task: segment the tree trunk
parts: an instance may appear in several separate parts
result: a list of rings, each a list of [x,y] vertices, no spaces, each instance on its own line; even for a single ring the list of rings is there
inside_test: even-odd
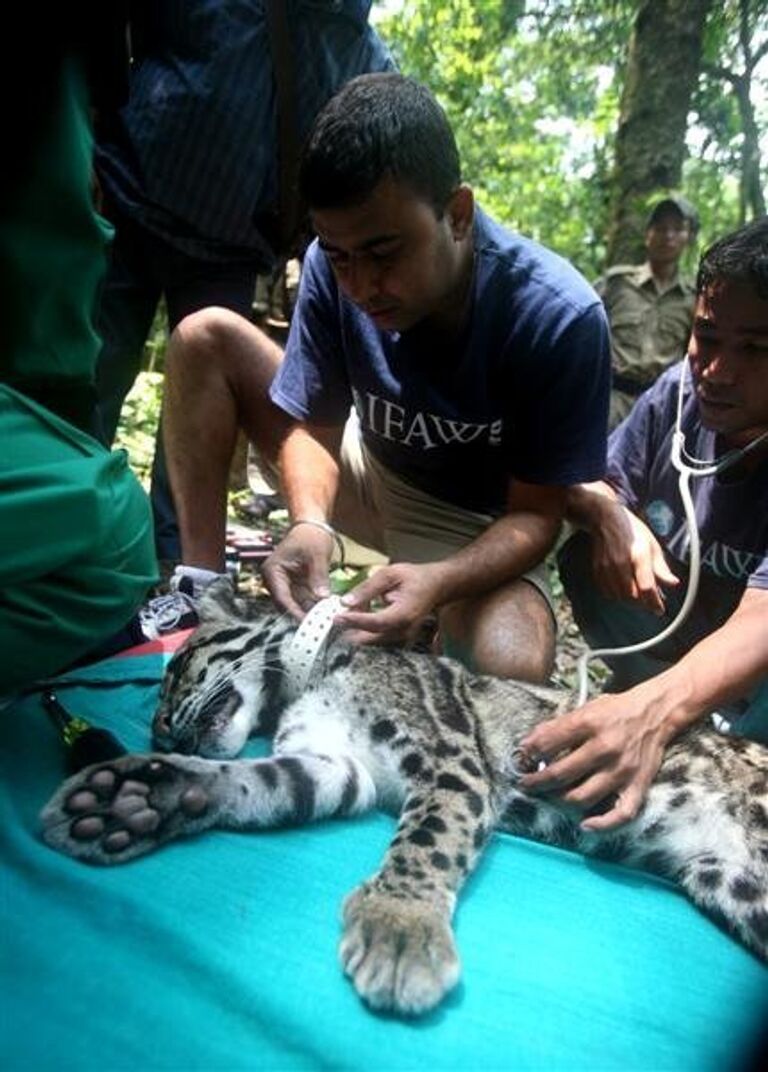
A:
[[[761,182],[760,142],[758,128],[751,99],[749,73],[732,84],[737,96],[743,131],[742,137],[740,191],[740,220],[743,224],[749,218],[758,218],[766,214],[766,201]]]
[[[649,200],[655,192],[660,196],[679,186],[684,158],[688,110],[701,67],[703,28],[713,0],[642,0],[631,38],[616,141],[614,183],[614,205],[608,243],[607,264],[639,261],[643,255],[643,235]]]

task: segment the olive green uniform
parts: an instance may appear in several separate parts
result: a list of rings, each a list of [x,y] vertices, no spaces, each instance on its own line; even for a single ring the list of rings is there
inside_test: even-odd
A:
[[[691,330],[695,300],[695,287],[690,281],[679,275],[667,286],[660,288],[647,263],[639,266],[623,265],[612,267],[594,285],[604,303],[610,324],[614,385],[611,398],[610,427],[615,427],[627,415],[637,396],[655,381],[662,371],[685,354]]]
[[[155,578],[151,520],[146,496],[128,467],[124,451],[111,453],[61,414],[86,420],[98,343],[90,320],[108,235],[90,204],[90,137],[84,117],[85,99],[76,68],[64,65],[60,99],[52,107],[24,179],[0,215],[0,286],[3,296],[3,318],[0,327],[0,667],[0,696],[57,672],[125,626]]]

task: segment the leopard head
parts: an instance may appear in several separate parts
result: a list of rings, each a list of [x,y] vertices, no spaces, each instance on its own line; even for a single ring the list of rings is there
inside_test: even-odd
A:
[[[277,612],[269,599],[244,599],[236,596],[228,580],[222,579],[209,587],[198,605],[199,625],[169,662],[161,683],[159,702],[152,728],[154,745],[162,750],[213,757],[231,757],[241,752],[249,736],[272,733],[280,709],[286,698],[280,654],[282,642],[295,631],[295,621]]]

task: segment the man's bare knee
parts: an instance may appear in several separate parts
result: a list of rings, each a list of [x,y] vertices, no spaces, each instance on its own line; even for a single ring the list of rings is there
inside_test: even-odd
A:
[[[443,650],[476,671],[538,683],[546,683],[554,667],[556,633],[553,615],[545,597],[534,585],[524,579],[482,596],[465,599],[445,606],[440,613],[440,634]]]
[[[230,310],[219,307],[208,307],[189,314],[181,320],[171,334],[166,366],[169,371],[181,364],[187,372],[196,364],[200,363],[206,368],[221,362],[226,362],[231,354],[238,351],[243,345],[243,336],[247,341],[249,327],[260,334],[247,320]]]

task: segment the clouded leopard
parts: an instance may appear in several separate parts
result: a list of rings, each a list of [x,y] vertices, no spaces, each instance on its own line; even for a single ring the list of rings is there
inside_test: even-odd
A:
[[[535,723],[556,714],[565,697],[554,690],[472,674],[451,659],[352,645],[332,636],[298,697],[285,667],[294,667],[296,623],[257,602],[236,599],[226,583],[214,585],[200,605],[201,625],[167,665],[153,728],[155,742],[164,754],[131,755],[85,769],[63,784],[43,811],[43,837],[54,848],[88,862],[115,865],[155,849],[168,840],[214,828],[263,828],[355,814],[379,805],[399,813],[399,826],[379,870],[345,899],[340,957],[359,994],[373,1007],[415,1014],[431,1009],[458,980],[459,965],[451,923],[456,896],[495,827],[655,872],[677,881],[702,910],[724,924],[759,956],[768,960],[768,751],[759,745],[705,731],[691,731],[670,747],[640,816],[620,829],[602,834],[580,831],[577,814],[562,805],[527,796],[518,789],[520,741]],[[232,760],[252,733],[274,735],[273,756],[264,759]]]

